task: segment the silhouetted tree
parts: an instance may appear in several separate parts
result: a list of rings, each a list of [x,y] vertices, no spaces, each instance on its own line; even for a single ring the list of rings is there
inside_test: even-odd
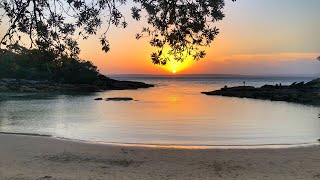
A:
[[[319,60],[320,62],[320,56],[316,58],[318,59],[316,60]]]
[[[93,65],[90,61],[86,61],[73,58],[62,55],[58,55],[53,52],[47,51],[42,51],[35,49],[27,49],[23,47],[16,45],[11,46],[7,46],[9,50],[1,50],[0,57],[0,78],[30,79],[33,80],[47,80],[64,83],[86,84],[90,84],[100,79],[99,76],[103,76],[99,72],[96,66]]]
[[[0,23],[7,17],[10,23],[9,27],[1,40],[1,45],[6,45],[18,43],[23,39],[22,34],[28,35],[31,47],[36,47],[41,50],[46,51],[53,51],[57,54],[66,55],[75,59],[80,52],[77,41],[80,38],[86,39],[91,35],[95,35],[102,26],[103,23],[107,24],[105,31],[101,34],[100,41],[103,51],[107,52],[111,49],[107,39],[107,31],[112,24],[117,27],[126,28],[128,24],[123,14],[119,9],[119,6],[126,4],[127,0],[30,0],[0,0],[0,8],[4,13],[0,18]],[[183,61],[185,55],[192,55],[195,60],[205,57],[205,52],[198,48],[202,46],[209,46],[219,32],[219,29],[211,25],[215,22],[224,19],[223,9],[225,5],[224,0],[132,0],[136,4],[131,9],[133,19],[138,20],[146,16],[149,26],[142,28],[142,31],[136,35],[137,40],[145,36],[149,37],[151,46],[157,47],[159,50],[151,55],[153,63],[165,65],[169,59],[161,54],[163,49],[166,45],[170,47],[169,53],[174,55],[176,61]]]

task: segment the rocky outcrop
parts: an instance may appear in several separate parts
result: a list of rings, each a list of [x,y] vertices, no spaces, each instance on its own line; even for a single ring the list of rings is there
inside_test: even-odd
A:
[[[288,86],[276,85],[265,85],[259,88],[257,88],[250,86],[245,86],[229,87],[231,88],[225,87],[219,90],[208,92],[202,92],[203,94],[210,95],[216,95],[232,97],[248,98],[278,101],[294,102],[296,103],[316,105],[320,105],[320,79],[316,79],[306,83],[302,82],[298,83],[294,83]]]
[[[19,79],[0,79],[0,91],[5,92],[96,92],[108,90],[123,90],[134,89],[154,87],[154,85],[144,83],[140,82],[124,81],[119,81],[107,78],[102,80],[96,81],[91,84],[67,84],[59,83],[48,81],[39,81]]]
[[[115,97],[113,98],[107,98],[106,101],[132,101],[133,99],[134,98],[126,97]]]

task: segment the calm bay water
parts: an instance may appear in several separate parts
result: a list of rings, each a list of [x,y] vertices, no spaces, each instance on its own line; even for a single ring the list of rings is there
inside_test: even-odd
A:
[[[203,95],[199,92],[212,90],[227,86],[241,85],[245,80],[247,85],[260,86],[266,84],[274,84],[278,83],[287,84],[297,81],[308,81],[312,78],[289,78],[251,77],[154,77],[143,77],[127,78],[123,77],[118,79],[141,81],[156,84],[155,88],[135,90],[113,91],[81,95],[17,94],[0,93],[0,131],[6,132],[35,133],[52,135],[58,137],[97,142],[117,143],[193,145],[251,145],[315,143],[320,136],[320,120],[317,116],[320,112],[319,107],[302,105],[292,103],[223,97]],[[120,97],[131,97],[139,101],[126,102],[94,101],[93,99],[99,97]]]

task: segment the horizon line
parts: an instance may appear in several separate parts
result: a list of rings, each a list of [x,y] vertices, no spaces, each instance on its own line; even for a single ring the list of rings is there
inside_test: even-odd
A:
[[[107,76],[147,76],[168,76],[173,77],[178,76],[236,76],[249,77],[253,76],[268,77],[320,77],[320,73],[318,74],[218,74],[199,73],[193,74],[158,74],[140,73],[121,73],[117,74],[113,73],[115,74],[104,74]]]

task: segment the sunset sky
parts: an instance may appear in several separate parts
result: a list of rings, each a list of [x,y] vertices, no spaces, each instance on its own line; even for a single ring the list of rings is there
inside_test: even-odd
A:
[[[220,33],[215,41],[210,47],[205,49],[207,53],[206,58],[196,62],[187,59],[184,65],[176,65],[176,69],[177,73],[186,74],[224,74],[277,75],[313,75],[320,74],[320,63],[314,59],[320,55],[320,21],[319,0],[240,0],[233,2],[226,0],[226,5],[225,10],[226,18],[222,21],[216,24],[220,29]],[[99,68],[103,74],[170,74],[173,69],[153,65],[150,59],[150,55],[154,50],[148,45],[148,39],[136,40],[135,35],[146,24],[144,18],[139,22],[134,21],[129,18],[129,27],[125,29],[112,28],[108,33],[108,38],[111,44],[111,51],[106,54],[102,52],[98,37],[92,37],[88,40],[80,41],[81,53],[81,58],[93,61]],[[127,7],[123,7],[122,9],[127,17],[131,17],[129,8],[133,4],[129,2]]]

